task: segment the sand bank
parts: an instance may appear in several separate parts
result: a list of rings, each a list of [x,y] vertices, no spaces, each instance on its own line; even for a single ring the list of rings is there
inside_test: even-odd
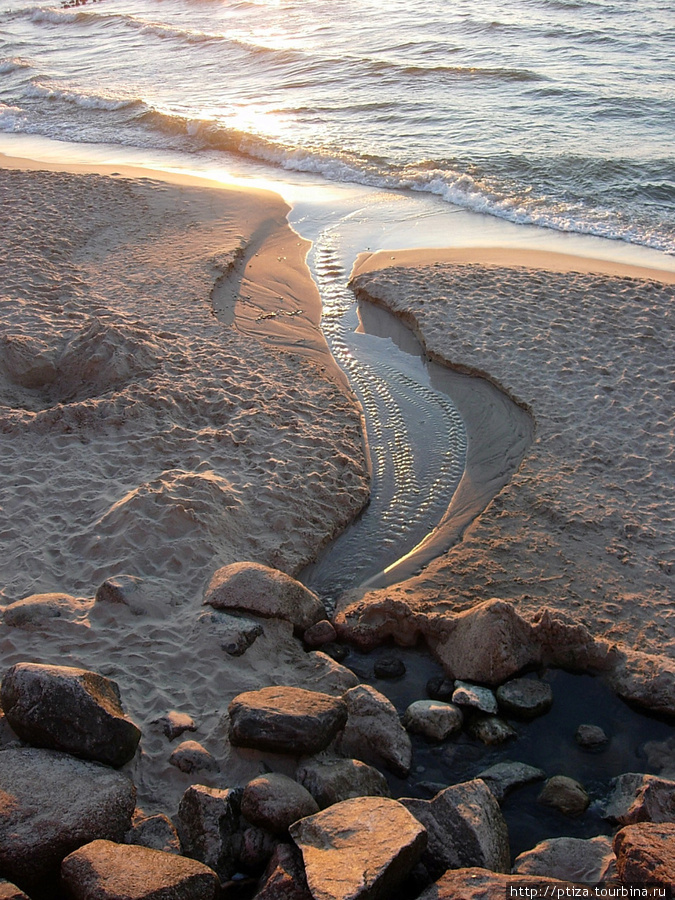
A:
[[[593,632],[649,653],[675,654],[672,598],[674,499],[672,494],[674,430],[671,401],[675,352],[672,274],[553,254],[436,250],[425,252],[395,252],[361,257],[353,275],[357,292],[388,308],[412,326],[432,357],[492,381],[533,414],[536,430],[534,443],[514,478],[465,532],[461,543],[429,565],[419,576],[364,596],[363,603],[388,597],[402,600],[420,610],[445,609],[456,612],[494,595],[512,601],[523,615],[534,614],[544,605],[563,611],[589,627]]]
[[[0,271],[3,317],[0,341],[0,442],[2,446],[2,603],[7,604],[33,593],[63,591],[82,600],[32,629],[0,626],[0,648],[4,669],[21,660],[72,664],[105,673],[118,681],[129,713],[143,730],[145,744],[135,772],[140,806],[171,811],[191,779],[167,764],[171,747],[153,721],[173,708],[189,713],[199,725],[196,735],[224,769],[228,752],[223,721],[229,700],[243,689],[276,683],[330,686],[330,663],[306,656],[286,626],[271,624],[242,659],[226,655],[210,620],[201,618],[202,589],[217,566],[248,558],[295,573],[362,507],[368,492],[360,413],[320,334],[318,295],[304,263],[306,244],[286,224],[287,207],[273,194],[198,186],[115,169],[116,175],[85,174],[14,163],[0,169],[3,210]],[[93,608],[94,592],[105,579],[124,573],[138,580],[133,607]],[[227,762],[231,779],[259,770],[259,762],[238,757]]]

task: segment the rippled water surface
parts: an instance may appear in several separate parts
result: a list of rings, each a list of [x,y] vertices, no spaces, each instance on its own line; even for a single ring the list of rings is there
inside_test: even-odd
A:
[[[91,0],[78,6],[27,0],[0,0],[0,131],[48,135],[63,140],[173,149],[210,158],[251,157],[278,167],[318,173],[328,179],[431,192],[453,203],[514,221],[622,239],[675,253],[675,184],[673,152],[675,121],[675,14],[670,0],[460,0],[452,2],[341,0],[251,0]]]

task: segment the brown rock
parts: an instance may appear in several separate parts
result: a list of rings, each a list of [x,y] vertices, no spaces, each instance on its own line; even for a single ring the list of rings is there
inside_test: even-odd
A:
[[[436,883],[425,890],[416,900],[503,900],[511,895],[513,889],[521,888],[536,889],[538,885],[547,884],[561,886],[554,879],[538,876],[511,875],[492,872],[482,868],[472,867],[447,871]],[[522,896],[537,897],[538,893],[526,895],[523,891]]]
[[[190,740],[181,742],[173,751],[168,759],[170,763],[181,771],[188,774],[198,771],[208,771],[215,772],[219,770],[218,764],[214,757],[197,741]]]
[[[661,778],[653,775],[638,773],[625,773],[613,779],[611,783],[612,789],[603,810],[604,817],[624,825],[647,821],[659,823],[675,821],[675,781]]]
[[[201,785],[193,785],[185,791],[180,803],[178,813],[175,819],[176,826],[185,855],[201,862],[215,870],[223,881],[232,876],[235,870],[237,855],[237,832],[239,825],[239,818],[241,791],[233,789],[222,790]]]
[[[589,805],[590,799],[582,785],[573,779],[566,776],[559,775],[549,778],[536,800],[545,805],[555,808],[565,815],[574,817],[582,815]]]
[[[8,882],[2,882],[0,885],[0,900],[30,900],[30,898],[20,889],[15,885]]]
[[[362,796],[390,796],[390,791],[385,777],[376,769],[356,759],[345,759],[323,760],[318,759],[308,761],[299,767],[296,773],[296,778],[313,796],[321,808],[325,808],[341,801]]]
[[[251,823],[276,834],[284,835],[292,823],[300,819],[318,812],[319,807],[315,799],[301,784],[282,774],[271,773],[259,776],[248,783],[244,789],[241,802],[241,814]]]
[[[93,601],[61,593],[46,593],[32,595],[15,602],[5,608],[2,617],[4,624],[13,627],[29,630],[41,629],[46,621],[56,619],[73,622],[84,621]]]
[[[279,844],[275,849],[261,882],[262,886],[255,896],[253,900],[313,900],[308,888],[301,855],[296,847],[286,844]]]
[[[125,717],[121,704],[119,689],[116,683],[102,676],[84,669],[28,663],[21,663],[11,667],[2,681],[1,702],[10,725],[21,739],[35,746],[64,751],[80,757],[119,767],[133,758],[142,733],[133,722]]]
[[[313,625],[304,632],[303,640],[306,645],[312,648],[317,648],[331,642],[336,640],[337,635],[334,627],[328,620],[324,619]]]
[[[617,694],[628,702],[657,713],[672,717],[675,716],[675,661],[662,657],[651,656],[638,652],[626,651],[621,657],[613,672],[609,676],[610,684]]]
[[[61,877],[73,900],[214,900],[220,884],[214,871],[193,860],[140,846],[119,844],[104,840],[97,840],[77,850],[64,859],[61,868]]]
[[[300,583],[283,572],[253,562],[239,562],[220,568],[213,575],[204,595],[204,603],[217,609],[238,610],[267,618],[280,618],[292,622],[295,627],[304,631],[325,617],[325,610],[318,597]]]
[[[344,700],[348,709],[348,720],[339,741],[340,752],[347,756],[357,758],[365,762],[383,765],[402,777],[406,777],[410,770],[412,759],[412,748],[409,736],[401,724],[396,709],[386,697],[368,685],[359,685],[344,693]]]
[[[166,737],[171,741],[178,737],[186,731],[195,732],[197,727],[192,717],[187,714],[172,710],[165,715],[154,721],[153,724],[160,725]]]
[[[397,885],[410,871],[419,859],[426,845],[426,832],[419,822],[397,801],[385,798],[366,797],[346,800],[294,824],[290,829],[292,837],[302,852],[309,889],[315,900],[387,900]]]
[[[563,881],[587,884],[597,884],[614,878],[616,859],[613,851],[611,838],[603,835],[590,839],[584,839],[569,837],[560,837],[542,841],[530,850],[520,854],[514,862],[513,873],[532,875],[546,875]]]
[[[639,823],[622,828],[615,836],[613,845],[617,860],[617,870],[621,881],[625,883],[649,883],[670,887],[675,881],[675,823]]]
[[[233,745],[294,755],[312,755],[326,748],[347,720],[347,706],[341,699],[325,694],[292,687],[266,687],[261,690],[243,693],[234,698],[229,707],[230,725],[230,740]]]

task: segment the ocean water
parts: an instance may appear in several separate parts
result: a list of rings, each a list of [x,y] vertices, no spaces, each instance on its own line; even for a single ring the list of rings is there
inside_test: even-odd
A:
[[[32,0],[0,0],[0,133],[44,136],[61,141],[175,152],[198,159],[201,165],[264,163],[271,169],[313,173],[322,179],[431,194],[447,203],[502,219],[567,232],[602,236],[675,254],[675,10],[671,0],[391,0],[179,0],[100,0],[36,3]]]

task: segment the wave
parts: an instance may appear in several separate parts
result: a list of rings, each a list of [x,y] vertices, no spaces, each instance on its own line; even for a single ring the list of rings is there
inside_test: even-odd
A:
[[[30,61],[20,58],[8,58],[0,60],[0,75],[4,75],[11,74],[15,72],[32,68],[33,66]]]
[[[148,109],[143,100],[139,98],[85,93],[70,89],[62,89],[34,79],[25,89],[25,97],[63,101],[87,109],[113,111],[125,109]]]

